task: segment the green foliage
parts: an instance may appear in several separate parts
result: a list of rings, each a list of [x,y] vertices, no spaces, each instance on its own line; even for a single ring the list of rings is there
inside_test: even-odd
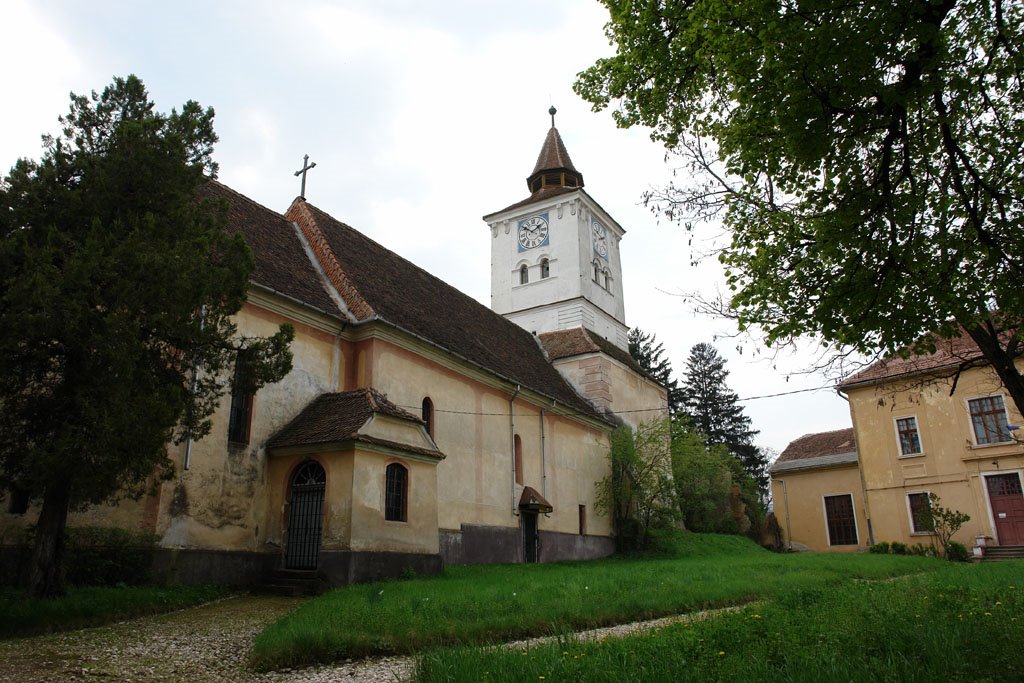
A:
[[[899,1],[883,3],[765,3],[751,0],[668,3],[657,0],[602,0],[611,13],[605,32],[617,52],[581,73],[574,89],[598,110],[614,104],[613,116],[621,126],[644,125],[689,165],[686,185],[672,185],[647,197],[655,209],[686,225],[721,217],[732,236],[720,254],[731,299],[725,302],[742,327],[763,330],[770,345],[810,334],[829,344],[871,355],[932,352],[938,340],[966,333],[989,360],[1020,411],[1024,412],[1024,382],[1013,360],[1020,351],[1018,330],[1024,320],[1024,165],[1019,162],[1024,136],[1024,5],[997,0]]]
[[[892,542],[890,548],[891,546],[891,552],[896,555],[906,555],[910,553],[909,547],[905,544],[901,542]]]
[[[888,554],[890,551],[890,544],[887,542],[882,542],[871,545],[868,549],[868,552],[874,554]]]
[[[745,413],[736,393],[729,389],[726,383],[729,372],[725,368],[725,361],[712,344],[700,343],[693,346],[689,355],[681,388],[683,399],[683,410],[709,447],[723,446],[740,462],[760,490],[760,498],[766,498],[768,485],[767,456],[753,444],[753,439],[759,432],[752,429],[750,419]]]
[[[944,548],[944,554],[946,559],[955,562],[968,562],[971,558],[971,553],[965,545],[955,541],[949,541]]]
[[[662,342],[657,342],[654,334],[649,334],[638,328],[631,328],[628,334],[628,349],[630,354],[647,374],[665,387],[667,391],[668,405],[670,414],[674,415],[682,411],[683,396],[676,379],[674,379],[670,361],[664,357],[664,348]]]
[[[933,571],[942,565],[931,560],[863,555],[794,554],[782,555],[766,552],[746,538],[654,531],[652,545],[665,554],[640,558],[611,558],[597,561],[522,565],[468,565],[447,567],[444,576],[348,586],[306,602],[262,632],[254,642],[251,659],[258,669],[293,667],[376,654],[417,652],[439,645],[496,643],[534,635],[544,635],[743,603],[797,588],[820,591],[853,578],[878,579],[914,572]],[[524,680],[516,675],[504,680]]]
[[[933,493],[929,493],[929,506],[927,511],[930,515],[930,522],[928,526],[936,536],[939,547],[945,549],[947,559],[954,559],[948,555],[951,544],[951,539],[970,518],[967,514],[941,506],[941,498]]]
[[[957,680],[1015,681],[1020,679],[1020,640],[1024,635],[1024,598],[1020,594],[1020,567],[994,563],[977,567],[932,564],[939,570],[883,582],[835,581],[828,585],[795,583],[737,611],[674,624],[631,636],[597,641],[564,638],[523,648],[490,648],[468,647],[428,652],[420,658],[415,678],[420,683],[435,681],[708,681],[858,681],[907,681],[915,683]],[[855,562],[879,557],[846,558]]]
[[[95,626],[144,615],[171,611],[207,602],[224,596],[228,590],[220,586],[128,587],[92,587],[70,588],[64,597],[47,599],[26,599],[22,592],[12,589],[0,589],[0,638],[14,638]]]
[[[668,419],[658,419],[641,425],[634,431],[628,427],[621,427],[612,432],[609,456],[611,473],[596,484],[596,507],[599,514],[611,514],[616,530],[616,543],[620,552],[629,552],[646,547],[651,529],[670,525],[679,515],[671,476],[672,470],[671,437]]]
[[[270,338],[239,338],[232,317],[242,305],[254,261],[241,236],[225,232],[225,208],[198,199],[197,191],[217,169],[211,157],[214,142],[213,111],[191,101],[167,115],[156,112],[141,81],[131,75],[90,96],[72,96],[70,112],[60,119],[61,135],[46,138],[41,161],[19,160],[0,186],[0,434],[0,485],[24,490],[43,501],[30,580],[37,595],[60,592],[60,535],[68,507],[139,496],[173,470],[165,448],[171,440],[205,436],[239,348],[250,349],[253,387],[280,379],[291,367],[289,325]]]

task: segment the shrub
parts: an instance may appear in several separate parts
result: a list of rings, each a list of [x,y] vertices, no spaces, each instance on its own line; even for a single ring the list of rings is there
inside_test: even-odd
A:
[[[899,555],[909,555],[909,548],[906,544],[899,542],[892,542],[890,547],[892,554]]]
[[[154,535],[141,531],[99,527],[78,527],[67,529],[66,554],[67,579],[70,584],[95,586],[138,585],[149,581],[156,539]]]
[[[868,552],[872,554],[890,554],[890,544],[887,542],[879,542],[869,547]]]
[[[955,562],[967,562],[971,559],[971,554],[965,545],[955,541],[949,541],[945,547],[945,555],[946,559]]]

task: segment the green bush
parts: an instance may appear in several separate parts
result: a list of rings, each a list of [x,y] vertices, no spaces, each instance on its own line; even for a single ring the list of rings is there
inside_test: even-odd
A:
[[[966,546],[956,541],[949,541],[945,547],[945,558],[954,562],[967,562],[970,560],[971,556],[970,552]]]
[[[892,554],[899,555],[906,555],[910,554],[910,549],[906,544],[899,542],[892,542],[890,547]]]
[[[141,585],[149,580],[157,536],[141,531],[99,527],[76,527],[67,529],[65,566],[67,581],[73,585],[94,586]]]
[[[870,546],[868,552],[872,554],[890,554],[890,544],[887,542],[881,542]]]

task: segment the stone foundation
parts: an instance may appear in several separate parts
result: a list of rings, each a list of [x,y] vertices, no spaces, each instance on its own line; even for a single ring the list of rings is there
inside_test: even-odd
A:
[[[523,563],[524,559],[523,531],[517,527],[501,527],[463,524],[460,530],[441,529],[440,534],[441,556],[446,564]],[[610,537],[562,533],[540,530],[540,562],[598,559],[613,554],[615,549],[614,539]]]

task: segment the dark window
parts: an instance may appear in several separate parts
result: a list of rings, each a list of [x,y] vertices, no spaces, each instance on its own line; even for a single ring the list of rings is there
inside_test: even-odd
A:
[[[28,491],[24,489],[15,486],[10,489],[8,493],[8,513],[19,515],[26,513],[30,502],[30,496]]]
[[[600,271],[598,262],[595,260],[592,265],[593,265],[593,280],[595,283],[599,283],[599,277]]]
[[[523,473],[522,450],[522,445],[520,436],[517,433],[514,437],[514,463],[515,483],[522,485],[524,481]]]
[[[540,267],[541,274],[540,275],[541,279],[549,278],[550,274],[550,267],[549,260],[545,258],[541,260]]]
[[[250,356],[248,351],[239,351],[236,357],[234,375],[232,384],[231,401],[229,417],[228,436],[229,442],[240,444],[248,444],[250,436],[250,428],[254,393],[251,387]]]
[[[581,504],[578,506],[579,510],[579,535],[585,535],[587,531],[587,522],[586,505]]]
[[[527,284],[529,281],[528,267],[526,265],[522,265],[519,270],[519,274],[520,284]]]
[[[407,522],[407,494],[408,472],[405,467],[397,463],[393,463],[387,466],[386,473],[385,520]]]
[[[908,493],[908,502],[910,510],[911,520],[912,533],[928,533],[934,531],[934,523],[931,512],[929,497],[928,492]]]
[[[917,425],[915,417],[907,417],[896,420],[897,429],[900,443],[901,455],[907,455],[919,454],[922,452]]]
[[[1012,441],[1008,426],[1007,419],[1002,396],[991,396],[968,401],[972,424],[976,442],[979,445]]]
[[[426,424],[426,428],[429,435],[432,437],[434,436],[434,410],[432,401],[429,397],[425,397],[422,402],[422,418]]]
[[[834,496],[826,496],[824,500],[830,545],[857,545],[858,541],[852,495],[848,494]]]

